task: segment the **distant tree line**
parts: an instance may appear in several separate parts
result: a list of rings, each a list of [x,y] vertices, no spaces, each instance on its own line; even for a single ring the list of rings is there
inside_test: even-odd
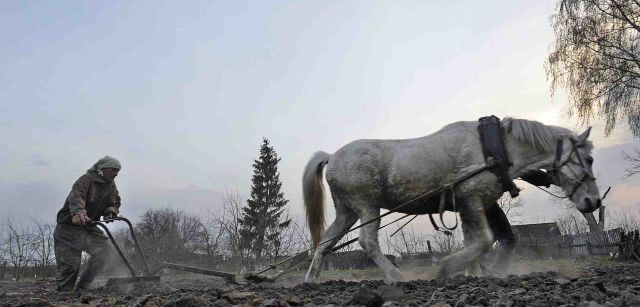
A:
[[[55,259],[53,245],[53,232],[55,225],[42,223],[33,219],[28,223],[17,223],[8,218],[0,226],[0,279],[10,279],[18,281],[25,277],[43,279],[54,276],[55,272]]]

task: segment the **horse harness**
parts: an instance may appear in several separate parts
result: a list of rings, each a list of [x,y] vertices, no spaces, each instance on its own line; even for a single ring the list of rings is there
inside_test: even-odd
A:
[[[579,187],[587,181],[595,181],[596,178],[593,175],[588,169],[583,160],[577,152],[579,148],[584,146],[584,142],[578,142],[574,137],[569,138],[572,145],[571,150],[566,159],[562,161],[564,139],[557,139],[556,155],[553,167],[547,172],[552,176],[558,178],[558,173],[560,169],[568,164],[574,164],[580,166],[584,171],[584,172],[581,178],[570,168],[569,169],[573,176],[567,176],[570,182],[574,184],[572,191],[568,194],[567,198],[571,199],[572,197]],[[578,163],[572,157],[573,153],[576,153]]]
[[[493,115],[480,118],[478,128],[479,138],[482,145],[482,149],[487,165],[482,170],[487,169],[495,174],[498,178],[505,192],[509,192],[512,197],[518,197],[519,190],[508,174],[508,169],[513,164],[509,161],[504,144],[504,132],[500,123],[500,119]],[[458,222],[456,217],[455,224],[451,227],[447,227],[443,220],[447,194],[449,191],[454,212],[456,206],[453,188],[459,181],[450,185],[441,193],[440,198],[439,209],[440,221],[445,234],[450,234],[451,231],[457,228]],[[441,231],[433,218],[432,214],[428,214],[435,231]]]

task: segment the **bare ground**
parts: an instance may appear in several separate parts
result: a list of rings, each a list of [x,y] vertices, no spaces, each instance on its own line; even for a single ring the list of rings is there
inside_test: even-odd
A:
[[[303,272],[297,272],[274,283],[233,285],[226,283],[221,279],[198,275],[184,274],[163,277],[161,282],[136,283],[120,288],[106,288],[103,281],[96,281],[96,288],[83,293],[57,293],[53,281],[0,282],[0,306],[259,306],[359,306],[462,306],[466,305],[495,306],[640,306],[640,264],[597,260],[578,262],[557,260],[553,261],[519,262],[514,266],[513,274],[503,278],[487,277],[482,278],[459,276],[447,279],[433,280],[429,278],[430,268],[402,268],[406,275],[414,280],[390,284],[377,280],[381,277],[377,270],[357,271],[323,272],[324,280],[321,284],[302,283]]]

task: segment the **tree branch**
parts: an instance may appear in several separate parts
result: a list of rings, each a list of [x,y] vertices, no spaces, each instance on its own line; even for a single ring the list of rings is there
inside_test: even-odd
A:
[[[640,32],[640,26],[638,26],[635,22],[631,21],[620,5],[619,3],[614,0],[610,0],[616,7],[621,14],[624,20],[632,26],[636,31]]]

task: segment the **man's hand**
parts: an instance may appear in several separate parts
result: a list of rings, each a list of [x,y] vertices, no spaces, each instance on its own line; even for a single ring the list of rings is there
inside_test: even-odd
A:
[[[79,225],[84,226],[88,222],[92,220],[84,213],[80,213],[78,214],[73,215],[72,219],[72,223],[76,225]]]

